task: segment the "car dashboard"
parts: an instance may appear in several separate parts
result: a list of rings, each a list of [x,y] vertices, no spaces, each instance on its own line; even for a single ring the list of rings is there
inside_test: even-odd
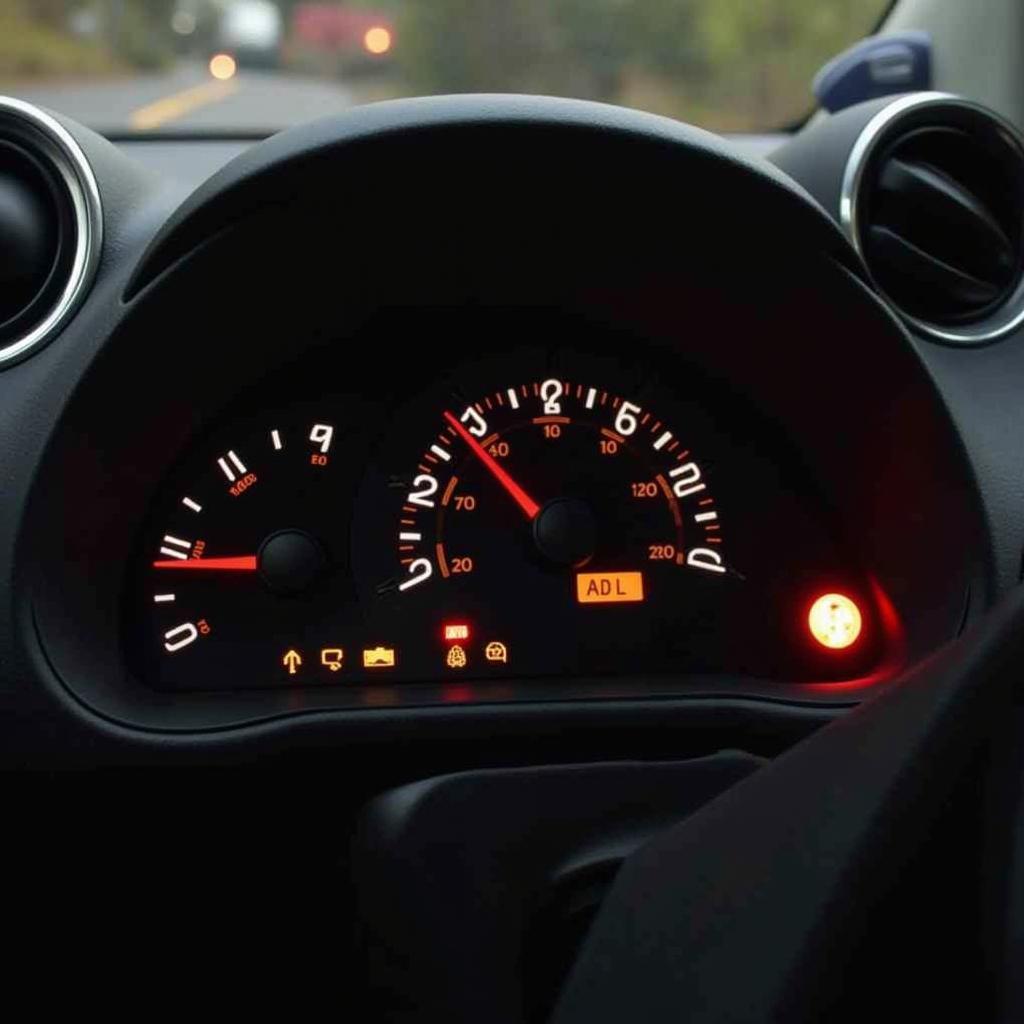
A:
[[[755,801],[763,778],[838,828],[863,810],[872,850],[888,850],[870,794],[961,768],[896,741],[927,734],[923,676],[1020,581],[1024,411],[1024,146],[1012,125],[973,102],[942,93],[917,93],[860,104],[768,143],[725,139],[666,119],[600,104],[526,96],[453,96],[373,104],[255,142],[110,141],[52,112],[0,98],[0,228],[16,256],[0,300],[0,756],[16,786],[11,829],[31,934],[59,916],[80,944],[115,909],[128,936],[147,936],[118,963],[123,978],[162,975],[186,931],[191,962],[220,970],[227,947],[248,964],[271,962],[291,1005],[345,997],[388,1021],[547,1020],[587,931],[625,864],[670,837],[680,819],[727,833],[713,856],[736,881],[759,843],[772,883],[788,915],[812,868],[834,897],[841,858],[784,854],[800,834],[769,802],[731,834],[717,794]],[[905,963],[903,930],[858,952],[866,969]],[[807,737],[821,777],[782,755]],[[915,888],[929,914],[947,862]],[[314,928],[335,936],[327,943],[281,942]],[[956,849],[951,827],[932,846]]]
[[[889,297],[843,227],[843,179],[880,110],[889,132],[903,127],[880,100],[795,136],[769,164],[714,136],[659,118],[580,102],[508,97],[454,97],[380,104],[284,133],[248,148],[179,203],[178,189],[81,127],[6,110],[24,145],[51,132],[89,171],[87,234],[97,263],[52,345],[8,343],[4,373],[5,556],[12,587],[3,631],[9,700],[50,707],[74,730],[111,722],[138,740],[167,733],[200,747],[283,742],[307,728],[341,738],[414,727],[420,739],[464,721],[495,731],[540,718],[613,720],[618,712],[686,721],[723,706],[823,715],[856,702],[950,640],[1016,575],[1020,538],[1014,506],[1016,404],[1006,394],[1019,352],[1010,314],[989,314],[999,342],[944,344]],[[994,167],[1017,157],[1017,141],[995,117],[955,99],[927,94],[904,115],[988,135]]]

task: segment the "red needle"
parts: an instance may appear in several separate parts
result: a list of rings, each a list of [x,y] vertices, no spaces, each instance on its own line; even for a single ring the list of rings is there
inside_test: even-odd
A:
[[[219,558],[179,559],[159,560],[152,563],[153,568],[162,569],[229,571],[257,571],[257,559],[255,555]]]
[[[479,442],[450,411],[445,411],[444,416],[477,457],[518,504],[529,519],[535,519],[541,507],[525,492],[485,449]]]

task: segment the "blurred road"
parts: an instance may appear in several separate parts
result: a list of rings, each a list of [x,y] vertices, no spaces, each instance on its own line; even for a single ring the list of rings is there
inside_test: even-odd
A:
[[[171,72],[157,75],[128,77],[97,82],[29,86],[3,85],[1,91],[59,112],[101,131],[148,131],[175,130],[257,132],[279,129],[293,124],[346,109],[355,102],[352,92],[341,83],[273,71],[242,70],[226,82],[213,79],[203,64],[182,64]]]

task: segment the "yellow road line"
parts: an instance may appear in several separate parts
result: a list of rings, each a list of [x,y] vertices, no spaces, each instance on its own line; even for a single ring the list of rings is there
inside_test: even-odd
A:
[[[135,130],[151,130],[165,123],[182,117],[199,108],[224,99],[239,89],[239,82],[231,80],[227,81],[211,80],[161,99],[138,109],[130,115],[130,125]]]

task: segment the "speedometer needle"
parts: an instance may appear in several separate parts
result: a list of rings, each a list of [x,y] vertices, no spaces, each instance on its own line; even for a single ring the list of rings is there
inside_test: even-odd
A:
[[[257,571],[257,559],[255,555],[247,556],[225,557],[221,558],[179,559],[159,560],[152,563],[152,568],[161,569],[201,570],[214,571]]]
[[[536,519],[541,507],[526,492],[486,450],[479,442],[450,411],[444,411],[444,417],[470,449],[515,501],[530,520]]]

